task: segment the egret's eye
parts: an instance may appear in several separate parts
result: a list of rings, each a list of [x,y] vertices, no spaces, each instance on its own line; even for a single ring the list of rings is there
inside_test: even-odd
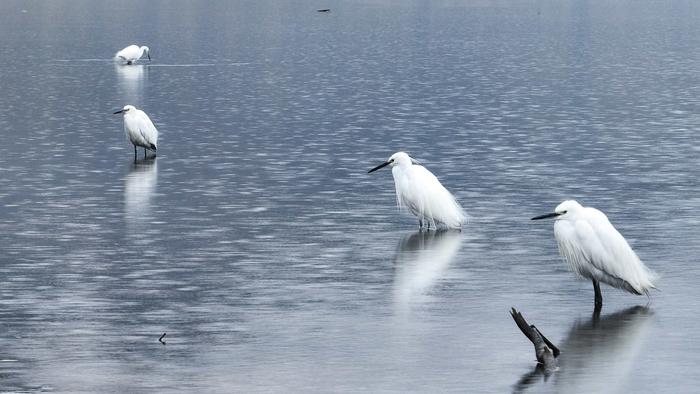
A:
[[[568,212],[565,210],[561,212],[561,215],[565,214]]]

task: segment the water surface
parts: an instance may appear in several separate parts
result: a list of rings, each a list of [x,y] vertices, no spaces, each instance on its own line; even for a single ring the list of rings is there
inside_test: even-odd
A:
[[[217,1],[94,2],[73,0],[47,2],[10,0],[0,3],[0,47],[6,55],[0,66],[0,231],[0,391],[107,392],[694,392],[700,383],[697,371],[700,231],[697,130],[700,99],[700,5],[691,1],[377,1],[331,2]],[[603,210],[661,280],[650,300],[603,287],[605,306],[598,320],[592,318],[592,285],[577,281],[558,258],[550,224],[528,221],[570,197]],[[400,149],[409,152],[433,171],[467,209],[472,221],[460,232],[418,233],[416,219],[397,213],[390,171],[365,172]],[[160,131],[158,158],[134,161],[119,118],[110,114],[127,103],[145,109]],[[560,370],[546,379],[534,372],[534,353],[508,314],[513,305],[563,350]],[[154,61],[127,67],[110,61],[115,52],[130,43],[148,44]],[[167,346],[157,342],[165,331]]]

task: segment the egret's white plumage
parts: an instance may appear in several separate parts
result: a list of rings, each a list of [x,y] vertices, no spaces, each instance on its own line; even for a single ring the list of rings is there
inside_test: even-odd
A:
[[[571,200],[563,202],[557,206],[554,213],[537,217],[532,219],[556,218],[554,225],[554,233],[562,256],[576,274],[583,278],[592,280],[596,289],[596,304],[598,304],[599,290],[597,283],[602,282],[614,287],[625,290],[634,294],[646,294],[651,289],[655,288],[654,283],[656,276],[652,271],[645,266],[623,237],[609,221],[604,213],[594,208],[581,206],[578,202]],[[602,305],[602,296],[599,301]]]
[[[370,170],[372,172],[386,166],[391,166],[394,180],[398,206],[418,217],[421,228],[425,223],[428,227],[441,225],[450,228],[460,228],[465,221],[467,217],[462,208],[451,193],[446,189],[432,173],[422,166],[414,162],[407,153],[397,152],[390,157],[388,161]]]
[[[136,147],[144,147],[144,155],[146,154],[145,150],[157,151],[158,132],[154,125],[146,113],[136,108],[132,105],[127,105],[121,110],[114,114],[123,113],[124,123],[124,130],[127,138],[134,146],[134,152],[136,157]]]
[[[146,46],[130,45],[125,48],[119,51],[115,55],[115,59],[118,59],[127,62],[127,64],[131,64],[142,57],[145,52],[148,57],[149,61],[151,60],[150,55],[150,49]]]

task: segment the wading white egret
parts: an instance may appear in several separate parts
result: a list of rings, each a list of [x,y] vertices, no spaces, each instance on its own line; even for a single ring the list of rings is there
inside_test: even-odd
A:
[[[124,123],[124,130],[128,139],[134,146],[134,158],[136,161],[137,147],[139,146],[144,148],[144,159],[149,149],[155,153],[157,149],[158,132],[147,114],[131,105],[126,105],[120,110],[113,113],[118,114],[123,113]]]
[[[119,59],[123,61],[130,65],[134,62],[142,57],[145,52],[148,57],[148,60],[151,60],[149,48],[146,46],[130,45],[116,53],[115,59]]]
[[[638,295],[647,294],[649,290],[655,288],[653,282],[657,276],[645,266],[623,237],[613,226],[604,213],[594,208],[581,206],[578,202],[570,200],[563,202],[556,207],[554,212],[532,218],[531,220],[555,218],[554,232],[561,255],[575,273],[581,277],[592,281],[595,293],[595,306],[599,309],[602,305],[602,295],[600,289],[600,282]]]
[[[467,217],[460,205],[451,194],[430,171],[418,164],[405,152],[396,152],[385,162],[368,171],[369,174],[386,166],[391,166],[394,180],[398,205],[401,209],[406,209],[419,218],[419,227],[427,226],[429,230],[431,225],[435,228],[440,225],[450,228],[460,228],[465,221]]]

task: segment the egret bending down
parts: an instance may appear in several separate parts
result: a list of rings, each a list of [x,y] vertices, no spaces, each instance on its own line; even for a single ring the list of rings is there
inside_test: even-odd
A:
[[[404,208],[419,218],[419,227],[427,226],[428,230],[432,226],[436,228],[439,224],[451,228],[460,228],[467,218],[462,208],[452,195],[439,181],[432,173],[422,166],[414,163],[413,159],[407,154],[403,152],[397,152],[391,156],[389,160],[368,171],[369,174],[386,166],[391,166],[396,190],[397,201],[400,208]]]
[[[142,57],[145,52],[148,57],[148,60],[151,60],[149,47],[145,46],[130,45],[116,53],[115,57],[124,61],[129,65]]]
[[[114,112],[114,114],[123,113],[124,123],[124,130],[128,139],[134,146],[134,158],[136,161],[137,150],[137,146],[144,147],[144,158],[146,158],[147,150],[151,150],[155,153],[157,149],[158,132],[154,125],[146,113],[138,109],[131,105],[125,105],[122,110]]]
[[[556,207],[555,212],[531,218],[535,220],[555,217],[554,232],[561,255],[575,273],[581,277],[592,281],[595,293],[595,305],[598,310],[602,305],[602,295],[600,289],[600,282],[638,295],[647,294],[649,290],[655,288],[653,282],[656,278],[655,274],[645,266],[623,237],[612,225],[605,214],[594,208],[581,206],[578,202],[572,200],[563,202]]]

